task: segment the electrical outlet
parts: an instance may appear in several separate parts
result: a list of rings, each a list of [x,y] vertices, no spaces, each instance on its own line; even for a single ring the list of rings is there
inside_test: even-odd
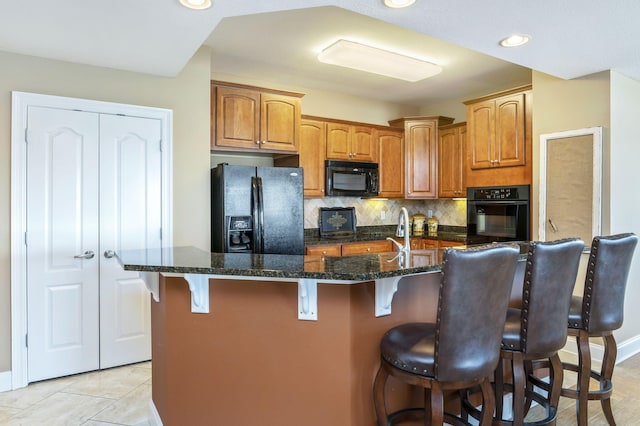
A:
[[[386,218],[386,211],[384,210],[383,209],[380,213],[380,218],[381,220],[385,220]]]

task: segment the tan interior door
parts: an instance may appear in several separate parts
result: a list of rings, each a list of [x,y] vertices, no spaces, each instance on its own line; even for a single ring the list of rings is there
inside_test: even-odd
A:
[[[584,135],[564,138],[550,139],[547,144],[546,195],[546,218],[540,218],[545,221],[546,240],[552,240],[564,238],[578,237],[588,244],[592,238],[593,208],[593,151],[592,146],[593,137],[589,135]]]

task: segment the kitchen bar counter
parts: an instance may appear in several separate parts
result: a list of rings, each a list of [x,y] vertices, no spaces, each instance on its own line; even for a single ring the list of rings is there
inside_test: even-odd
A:
[[[386,330],[403,323],[435,320],[439,292],[441,249],[413,251],[405,265],[390,253],[339,258],[312,256],[213,254],[186,247],[163,250],[126,251],[116,254],[126,270],[142,270],[150,281],[156,276],[155,299],[151,308],[152,334],[152,405],[150,424],[177,425],[204,425],[373,426],[375,421],[371,386],[379,364],[379,340]],[[387,390],[389,410],[421,403],[423,394],[390,378]],[[396,290],[386,294],[389,313],[377,315],[381,283],[395,283]],[[314,321],[298,320],[313,291],[317,304]],[[207,288],[206,296],[199,296],[197,307],[207,305],[207,312],[193,313],[194,286]]]
[[[152,272],[272,278],[290,278],[294,279],[305,278],[327,281],[343,280],[348,281],[372,281],[378,279],[406,275],[440,271],[440,262],[442,258],[442,249],[432,249],[412,251],[406,260],[399,258],[395,252],[347,257],[334,257],[266,254],[260,255],[241,253],[209,253],[193,247],[178,247],[168,249],[126,250],[117,254],[119,260],[125,270]]]
[[[413,251],[407,256],[400,256],[395,252],[344,257],[330,257],[318,256],[233,253],[208,253],[193,247],[178,247],[164,249],[130,250],[119,252],[117,256],[124,269],[149,273],[182,274],[188,283],[192,296],[192,313],[209,313],[209,278],[293,282],[298,283],[298,298],[299,304],[298,319],[307,320],[316,320],[318,313],[317,289],[318,283],[350,284],[375,281],[375,315],[379,316],[391,314],[391,303],[399,281],[404,276],[439,272],[443,249],[429,249]],[[152,277],[147,277],[146,282],[155,299],[159,300],[157,280]]]

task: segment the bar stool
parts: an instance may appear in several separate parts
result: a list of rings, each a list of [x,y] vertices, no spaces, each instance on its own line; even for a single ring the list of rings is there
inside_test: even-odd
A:
[[[576,413],[578,425],[583,426],[588,422],[587,410],[588,400],[600,400],[605,417],[610,425],[615,425],[610,399],[613,390],[612,379],[617,353],[617,346],[612,332],[621,327],[623,320],[624,298],[627,281],[632,259],[638,240],[636,234],[626,233],[616,235],[595,237],[592,242],[584,288],[583,296],[573,296],[568,317],[568,335],[576,338],[578,353],[578,364],[562,363],[563,369],[577,373],[576,389],[562,388],[561,395],[576,400]],[[589,337],[602,337],[604,342],[604,357],[600,374],[592,370],[589,343]],[[600,385],[598,390],[589,390],[590,379],[595,379]],[[534,369],[546,367],[549,363],[535,362]],[[536,382],[540,386],[544,388],[544,384]]]
[[[555,424],[556,414],[562,382],[563,373],[558,351],[564,347],[567,337],[566,320],[578,271],[580,258],[585,243],[578,239],[565,239],[549,242],[530,242],[523,286],[521,309],[509,308],[504,330],[499,362],[495,373],[496,417],[493,424],[502,425],[523,425],[525,416],[532,398],[547,409],[547,419],[536,421],[536,425]],[[527,374],[531,367],[531,362],[538,359],[549,359],[551,364],[550,373],[552,384],[550,393],[547,398],[533,392],[533,387],[527,380]],[[512,389],[513,420],[503,420],[503,401],[504,389]],[[503,366],[505,361],[510,364],[512,375],[511,384],[505,384]]]
[[[483,415],[481,424],[490,425],[494,408],[494,396],[489,382],[498,361],[502,331],[519,251],[515,246],[495,244],[462,250],[450,249],[444,252],[436,322],[404,324],[391,329],[381,338],[381,364],[375,379],[373,390],[375,407],[378,425],[391,425],[398,421],[420,418],[430,419],[430,425],[442,425],[444,420],[456,422],[454,415],[444,412],[443,390],[457,390],[480,385],[483,397]],[[425,406],[420,408],[407,408],[387,415],[385,396],[385,383],[390,375],[404,382],[425,388]]]

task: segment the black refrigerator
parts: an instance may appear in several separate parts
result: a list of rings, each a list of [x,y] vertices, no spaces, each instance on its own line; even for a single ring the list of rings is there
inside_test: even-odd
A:
[[[211,170],[211,251],[221,253],[304,254],[303,170],[298,168],[238,166],[222,163]]]

